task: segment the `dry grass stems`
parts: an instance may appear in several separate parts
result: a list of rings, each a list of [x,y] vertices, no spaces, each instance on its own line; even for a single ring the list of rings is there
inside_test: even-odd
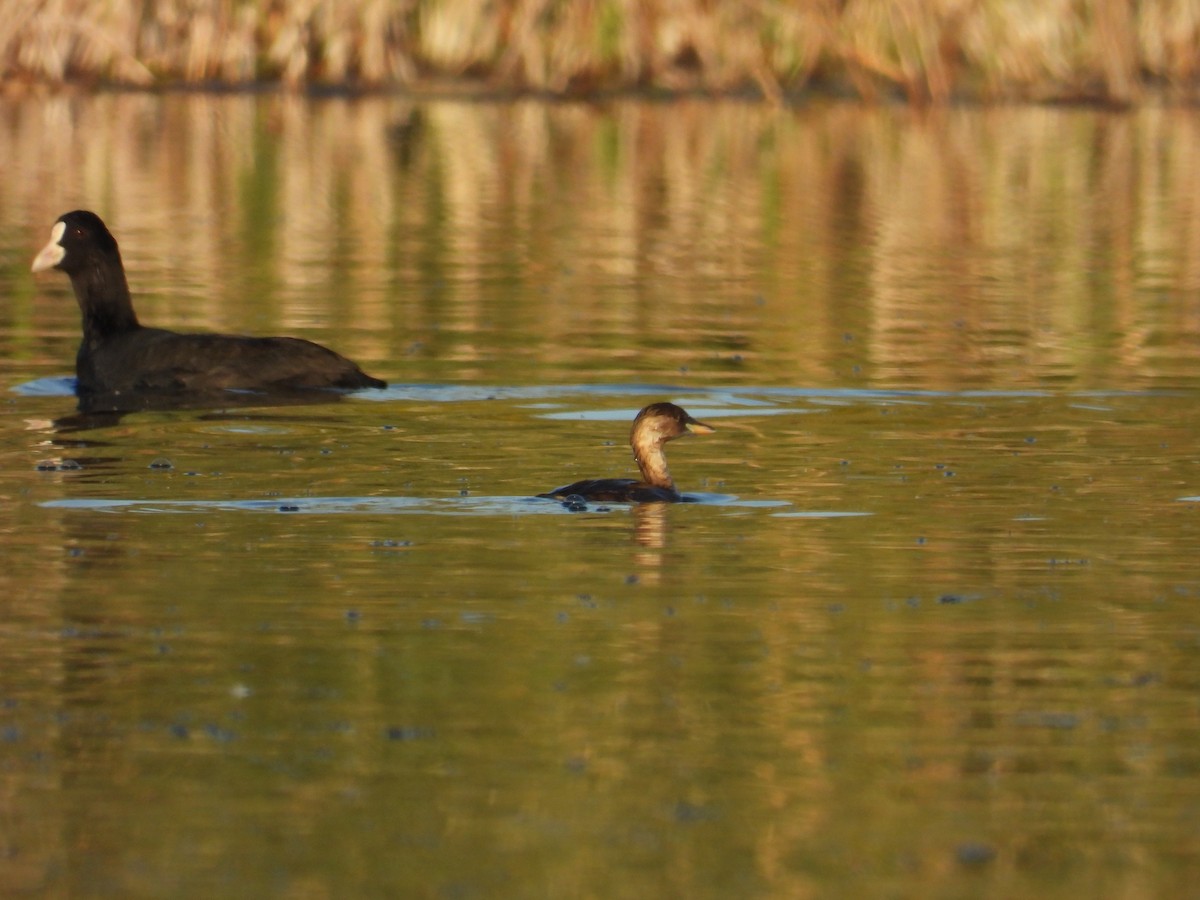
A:
[[[356,89],[466,81],[497,90],[569,93],[637,89],[715,92],[754,90],[776,101],[813,84],[870,97],[898,93],[917,103],[940,102],[958,97],[1133,102],[1151,85],[1191,97],[1200,73],[1200,0],[796,0],[752,0],[727,4],[704,0],[336,0],[155,0],[0,0],[0,80],[9,83],[111,82],[140,86],[170,84],[243,86],[277,81],[293,87],[320,85]]]

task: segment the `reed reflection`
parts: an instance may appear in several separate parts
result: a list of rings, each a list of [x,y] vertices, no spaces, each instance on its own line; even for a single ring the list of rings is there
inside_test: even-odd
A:
[[[0,150],[23,173],[0,210],[0,224],[27,233],[31,251],[44,223],[84,198],[126,236],[147,319],[189,328],[336,339],[338,350],[391,378],[432,379],[702,381],[736,383],[939,386],[1189,378],[1188,347],[1200,336],[1200,209],[1193,161],[1200,146],[1200,125],[1183,110],[1145,108],[1126,115],[1017,108],[946,110],[918,118],[906,110],[828,104],[788,112],[735,102],[573,104],[428,102],[386,98],[314,101],[297,97],[100,95],[84,103],[61,97],[10,104]],[[39,334],[64,311],[38,305]]]

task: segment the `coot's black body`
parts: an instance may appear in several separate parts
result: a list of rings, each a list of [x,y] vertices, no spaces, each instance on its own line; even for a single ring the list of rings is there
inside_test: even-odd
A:
[[[188,334],[141,326],[134,311],[117,243],[96,214],[81,210],[64,214],[54,225],[51,240],[33,261],[33,272],[55,267],[69,275],[82,316],[83,338],[76,357],[77,391],[81,397],[148,393],[209,394],[224,391],[297,392],[327,389],[347,390],[370,387],[383,388],[387,383],[366,374],[354,363],[322,345],[291,337],[251,337],[217,334]]]
[[[652,502],[685,502],[690,499],[677,491],[667,466],[663,445],[668,441],[689,434],[706,434],[715,431],[713,427],[697,420],[676,404],[662,402],[650,405],[640,411],[634,421],[629,438],[642,480],[622,478],[585,479],[536,496],[567,501],[576,498],[586,501],[639,503]]]

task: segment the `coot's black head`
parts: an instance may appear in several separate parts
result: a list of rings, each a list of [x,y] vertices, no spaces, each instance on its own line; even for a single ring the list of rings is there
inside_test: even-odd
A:
[[[84,210],[77,210],[65,214],[58,219],[52,228],[50,241],[36,256],[32,265],[32,272],[39,272],[51,268],[57,268],[71,275],[83,269],[90,262],[100,259],[115,260],[119,265],[120,257],[117,243],[99,217],[94,213]]]
[[[639,438],[660,441],[667,441],[690,433],[705,434],[715,431],[713,427],[694,418],[678,405],[666,401],[647,406],[640,411],[634,421],[632,429],[632,436],[636,443]]]

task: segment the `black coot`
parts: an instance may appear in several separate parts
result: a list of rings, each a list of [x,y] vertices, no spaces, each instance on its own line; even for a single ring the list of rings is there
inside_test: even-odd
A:
[[[81,397],[151,392],[156,393],[198,394],[223,391],[292,392],[332,389],[384,388],[387,383],[364,373],[356,364],[320,344],[290,337],[252,337],[217,334],[188,334],[141,326],[134,311],[117,243],[97,214],[80,210],[61,215],[53,227],[50,241],[31,265],[34,272],[56,267],[69,275],[82,315],[83,338],[76,357],[77,390]]]

